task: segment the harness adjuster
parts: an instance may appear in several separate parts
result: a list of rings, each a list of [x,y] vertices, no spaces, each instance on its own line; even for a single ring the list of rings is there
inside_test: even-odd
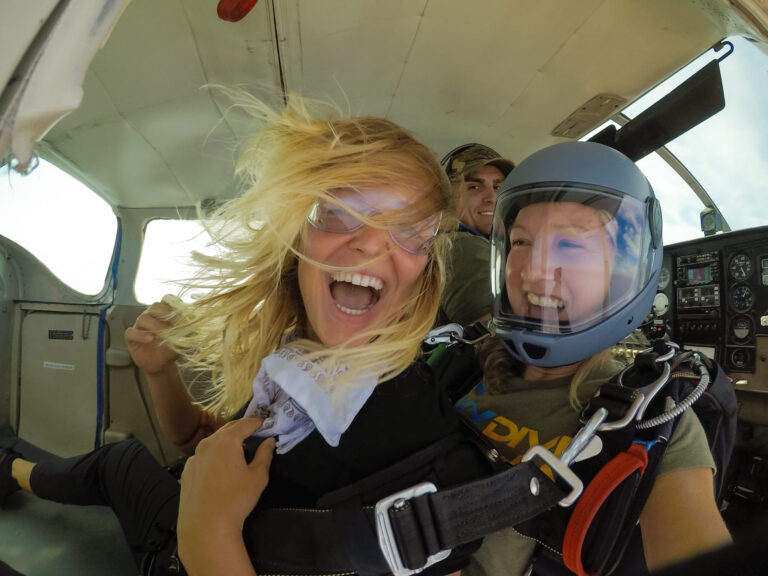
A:
[[[444,344],[450,346],[458,342],[470,345],[474,345],[490,336],[488,330],[478,323],[465,327],[457,323],[451,323],[440,326],[429,331],[423,341],[426,345],[433,346]]]
[[[442,550],[432,555],[428,556],[426,562],[423,566],[413,569],[406,567],[400,553],[390,517],[390,510],[396,510],[404,508],[410,499],[426,494],[438,492],[436,486],[430,482],[423,482],[379,500],[375,506],[375,514],[379,545],[381,551],[391,571],[394,576],[407,576],[420,572],[430,566],[447,558],[452,550]]]
[[[569,494],[557,503],[562,507],[569,507],[574,504],[583,491],[583,481],[568,467],[589,444],[606,419],[608,414],[606,408],[599,408],[574,436],[559,458],[541,445],[537,445],[529,449],[522,457],[523,462],[535,459],[547,464],[570,488]]]

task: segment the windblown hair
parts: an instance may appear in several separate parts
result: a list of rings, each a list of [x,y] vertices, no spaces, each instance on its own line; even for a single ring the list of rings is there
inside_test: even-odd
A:
[[[404,371],[417,357],[423,337],[432,326],[437,313],[444,280],[444,254],[449,248],[450,213],[453,209],[449,183],[433,152],[396,124],[384,119],[371,117],[321,119],[310,113],[306,102],[293,96],[282,110],[275,110],[259,100],[230,93],[241,107],[264,124],[242,153],[236,171],[246,185],[243,194],[219,207],[205,219],[216,255],[194,254],[200,266],[198,276],[184,288],[200,295],[192,304],[174,303],[175,325],[165,333],[166,341],[181,354],[182,368],[211,376],[211,393],[202,400],[203,405],[229,416],[247,401],[262,360],[288,340],[306,352],[308,359],[317,363],[319,373],[334,375],[323,382],[328,392],[335,395],[354,386],[361,376],[376,376],[382,382]],[[308,213],[318,198],[330,199],[333,189],[369,187],[404,192],[418,199],[401,214],[360,219],[379,228],[403,227],[442,211],[441,230],[434,239],[426,267],[410,297],[384,321],[349,342],[329,348],[307,339],[306,316],[298,284],[297,269],[299,258],[309,261],[303,253]],[[310,262],[327,270],[339,270],[318,262]]]

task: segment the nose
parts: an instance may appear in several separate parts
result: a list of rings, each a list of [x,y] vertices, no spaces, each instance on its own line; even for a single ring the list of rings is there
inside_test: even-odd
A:
[[[495,189],[493,185],[485,185],[483,190],[482,201],[487,204],[494,204],[496,199],[497,194],[497,190]]]
[[[548,243],[537,237],[533,242],[531,248],[528,252],[527,257],[521,269],[521,274],[524,280],[533,280],[551,277],[556,264],[551,256]]]
[[[377,256],[390,249],[390,236],[388,230],[376,228],[364,224],[361,228],[352,233],[351,237],[348,244],[352,249],[371,256]]]

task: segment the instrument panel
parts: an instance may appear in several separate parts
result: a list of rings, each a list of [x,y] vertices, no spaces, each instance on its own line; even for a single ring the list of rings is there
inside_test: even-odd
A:
[[[690,348],[702,349],[717,360],[729,373],[754,374],[768,362],[764,349],[768,335],[768,226],[741,231],[724,233],[686,242],[665,246],[663,267],[652,311],[652,322],[647,323],[654,337],[663,336]],[[755,383],[768,393],[768,382]]]

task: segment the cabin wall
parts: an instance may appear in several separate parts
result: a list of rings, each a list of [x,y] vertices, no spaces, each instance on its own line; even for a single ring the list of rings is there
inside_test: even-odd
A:
[[[98,444],[134,437],[143,442],[160,462],[172,463],[182,454],[162,437],[145,378],[130,359],[123,333],[146,307],[135,300],[133,288],[145,222],[152,217],[179,217],[179,210],[132,211],[123,217],[128,229],[122,236],[118,277],[123,289],[113,294],[110,287],[97,296],[82,295],[65,285],[33,255],[9,239],[0,236],[0,426],[44,450],[62,456],[88,451]]]
[[[12,303],[18,298],[20,280],[15,261],[11,256],[6,240],[0,235],[0,427],[10,424],[11,402],[11,380],[13,325],[14,308]]]

